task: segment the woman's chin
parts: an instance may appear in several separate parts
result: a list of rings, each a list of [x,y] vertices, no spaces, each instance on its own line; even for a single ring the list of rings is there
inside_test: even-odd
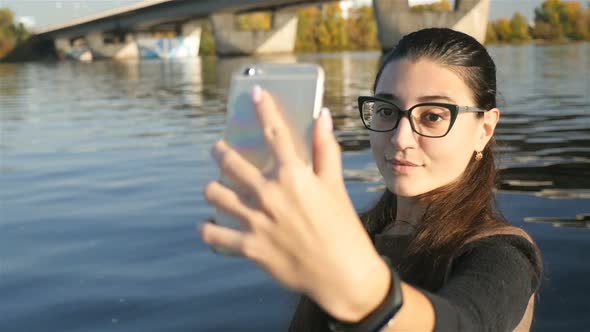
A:
[[[394,183],[392,184],[387,186],[390,191],[397,196],[404,197],[414,197],[422,194],[426,192],[419,187],[414,185],[404,184],[398,183]]]

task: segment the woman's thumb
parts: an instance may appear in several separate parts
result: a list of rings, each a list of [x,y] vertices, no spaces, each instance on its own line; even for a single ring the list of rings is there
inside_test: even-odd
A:
[[[323,180],[334,184],[338,183],[342,183],[342,169],[341,152],[340,147],[333,132],[333,126],[332,119],[329,109],[324,107],[321,111],[318,119],[315,124],[313,142],[313,148],[314,172]]]

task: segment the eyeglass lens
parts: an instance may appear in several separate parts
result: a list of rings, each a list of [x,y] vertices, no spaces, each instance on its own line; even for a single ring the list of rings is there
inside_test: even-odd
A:
[[[444,107],[433,105],[423,105],[412,109],[410,119],[413,129],[419,134],[432,137],[443,136],[448,132],[451,122],[451,111]],[[362,105],[362,114],[364,123],[372,130],[383,131],[393,130],[398,124],[402,111],[394,105],[388,103],[377,101],[365,101]]]

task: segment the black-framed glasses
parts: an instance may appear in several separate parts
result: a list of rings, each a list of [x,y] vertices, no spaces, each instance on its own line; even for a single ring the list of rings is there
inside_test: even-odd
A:
[[[390,100],[372,96],[362,96],[358,98],[358,105],[362,121],[367,129],[377,132],[385,132],[392,131],[397,128],[401,118],[405,116],[409,119],[412,130],[416,133],[422,136],[434,138],[438,138],[447,135],[454,123],[459,112],[485,112],[488,111],[477,107],[465,106],[461,106],[445,103],[422,103],[412,106],[409,110],[404,110]]]

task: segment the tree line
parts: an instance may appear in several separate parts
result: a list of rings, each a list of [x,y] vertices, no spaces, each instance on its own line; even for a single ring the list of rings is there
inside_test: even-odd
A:
[[[17,24],[14,20],[14,15],[12,11],[8,9],[4,9],[0,8],[0,59],[10,52],[16,45],[22,42],[28,38],[30,34],[25,27],[21,24]]]
[[[511,43],[526,42],[532,40],[555,42],[572,41],[590,41],[590,2],[586,8],[578,1],[563,2],[559,0],[548,0],[543,2],[541,6],[535,9],[533,23],[529,24],[526,17],[518,12],[514,14],[512,18],[501,18],[488,24],[486,38],[486,43]]]
[[[297,52],[324,52],[358,50],[375,50],[380,49],[377,33],[377,29],[372,6],[354,7],[346,19],[337,3],[318,6],[311,6],[298,11],[298,28],[295,48]],[[583,40],[590,41],[590,1],[586,8],[578,1],[545,0],[539,7],[535,8],[533,22],[529,22],[526,16],[518,12],[514,14],[512,18],[501,18],[488,23],[485,40],[486,44],[503,43],[520,43],[534,40],[549,42],[579,41]],[[268,13],[254,13],[241,16],[236,22],[237,28],[260,30],[270,29],[272,25],[272,15]],[[409,9],[413,12],[421,12],[426,11],[445,12],[454,10],[452,4],[447,0],[443,0],[429,4],[416,5]],[[213,37],[202,39],[206,42],[201,49],[202,54],[214,54],[214,48]],[[205,29],[205,33],[211,33],[211,29]]]
[[[352,8],[346,16],[337,2],[328,4],[311,6],[300,9],[297,13],[298,23],[295,50],[299,52],[329,52],[359,50],[376,50],[380,48],[372,5]],[[511,18],[501,18],[487,24],[486,43],[503,43],[526,42],[532,40],[539,40],[552,42],[590,40],[590,3],[585,7],[578,1],[545,0],[534,12],[534,20],[531,24],[523,14],[517,13]],[[22,24],[15,23],[13,13],[8,9],[0,9],[0,59],[20,43],[31,35]],[[256,12],[236,16],[236,28],[246,30],[267,30],[272,28],[272,12]],[[200,48],[200,55],[215,54],[215,45],[211,23],[203,26]],[[442,12],[454,10],[449,0],[442,0],[431,4],[412,6],[411,11],[416,12],[429,11]]]
[[[297,11],[298,25],[295,46],[296,52],[327,52],[351,50],[380,50],[377,34],[377,26],[374,18],[372,6],[367,6],[352,8],[346,18],[337,2],[318,6],[308,6]],[[272,12],[256,12],[236,16],[235,25],[238,30],[268,30],[272,28]],[[211,27],[208,23],[202,30],[202,34],[200,54],[215,54],[214,40]]]

